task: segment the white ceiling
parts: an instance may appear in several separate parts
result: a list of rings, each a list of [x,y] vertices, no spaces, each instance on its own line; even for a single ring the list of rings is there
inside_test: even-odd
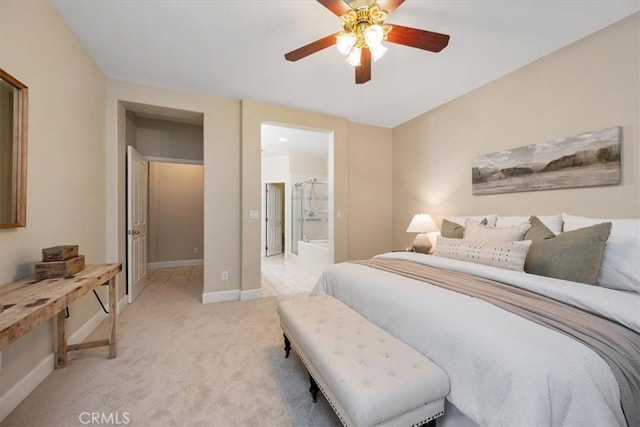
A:
[[[326,133],[297,128],[293,128],[270,124],[261,124],[261,148],[263,157],[272,157],[286,155],[311,158],[324,159],[328,158],[329,139],[330,135]]]
[[[110,78],[234,99],[249,99],[310,110],[345,117],[351,121],[393,127],[455,98],[640,10],[639,0],[408,0],[389,16],[387,22],[449,34],[451,38],[448,48],[437,54],[390,43],[386,56],[372,66],[372,81],[363,85],[354,84],[354,71],[334,48],[329,48],[294,63],[284,60],[285,53],[341,29],[340,19],[314,0],[54,0],[59,10],[106,75]]]

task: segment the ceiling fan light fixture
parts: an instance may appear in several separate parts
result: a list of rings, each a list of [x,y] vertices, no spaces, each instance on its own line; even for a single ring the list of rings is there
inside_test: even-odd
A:
[[[342,32],[337,36],[336,46],[338,50],[341,54],[345,56],[349,54],[356,42],[356,36],[354,33]]]
[[[361,64],[361,48],[357,47],[354,47],[349,53],[346,58],[346,62],[351,65],[355,67],[356,66],[360,66]]]
[[[398,25],[391,25],[384,22],[389,13],[395,11],[405,0],[316,0],[343,21],[343,31],[331,34],[285,54],[285,59],[294,62],[335,44],[338,50],[345,58],[347,63],[355,67],[355,84],[363,84],[371,80],[371,64],[381,58],[388,49],[382,42],[398,44],[433,52],[439,52],[449,44],[449,35]],[[376,2],[382,2],[383,10]]]
[[[364,36],[367,46],[372,47],[376,46],[380,46],[383,40],[384,36],[384,31],[381,25],[374,24],[367,27],[364,32]]]
[[[369,48],[371,52],[373,61],[375,62],[379,59],[385,54],[388,49],[388,48],[381,44],[378,45],[372,46],[369,47]]]

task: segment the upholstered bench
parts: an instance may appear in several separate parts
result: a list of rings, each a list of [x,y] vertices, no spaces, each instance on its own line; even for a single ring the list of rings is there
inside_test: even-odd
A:
[[[292,346],[309,371],[312,397],[316,402],[318,386],[344,425],[354,426],[392,425],[397,426],[413,426],[427,423],[444,414],[444,399],[449,391],[449,381],[444,371],[420,353],[372,323],[337,299],[325,295],[289,299],[279,302],[277,309],[284,334],[286,357]]]

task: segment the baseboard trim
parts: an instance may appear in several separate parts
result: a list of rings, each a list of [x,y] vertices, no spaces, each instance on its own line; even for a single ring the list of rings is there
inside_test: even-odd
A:
[[[244,290],[240,292],[240,301],[244,301],[263,298],[262,297],[262,289],[254,289],[250,290]]]
[[[240,299],[240,290],[227,290],[229,291],[208,292],[202,294],[202,303],[205,304],[211,303],[231,301],[235,301]]]
[[[47,356],[23,378],[0,397],[0,422],[4,420],[46,377],[54,370],[54,362],[55,358],[53,353]]]
[[[117,304],[117,313],[120,314],[124,312],[128,307],[127,298],[126,294]]]
[[[47,356],[23,378],[0,397],[0,423],[54,370],[55,352]],[[69,343],[81,343],[109,316],[101,310],[100,310],[67,339]],[[117,303],[117,312],[120,314],[128,307],[126,296]]]
[[[148,263],[146,267],[150,270],[161,268],[187,267],[190,266],[199,266],[203,265],[203,259],[193,259],[189,260],[167,261],[162,262]]]

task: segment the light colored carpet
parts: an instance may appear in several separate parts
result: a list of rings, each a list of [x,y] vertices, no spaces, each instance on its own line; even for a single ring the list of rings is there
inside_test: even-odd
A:
[[[69,367],[55,371],[4,420],[1,426],[81,426],[88,418],[84,411],[118,415],[121,425],[125,414],[131,426],[266,426],[341,425],[323,396],[313,405],[309,391],[308,374],[295,353],[285,360],[282,336],[276,311],[277,297],[243,302],[232,302],[204,305],[199,302],[201,287],[201,275],[180,270],[174,274],[159,273],[136,301],[120,316],[118,358],[108,361],[106,347],[72,353]],[[105,336],[107,324],[103,323],[90,339]]]

